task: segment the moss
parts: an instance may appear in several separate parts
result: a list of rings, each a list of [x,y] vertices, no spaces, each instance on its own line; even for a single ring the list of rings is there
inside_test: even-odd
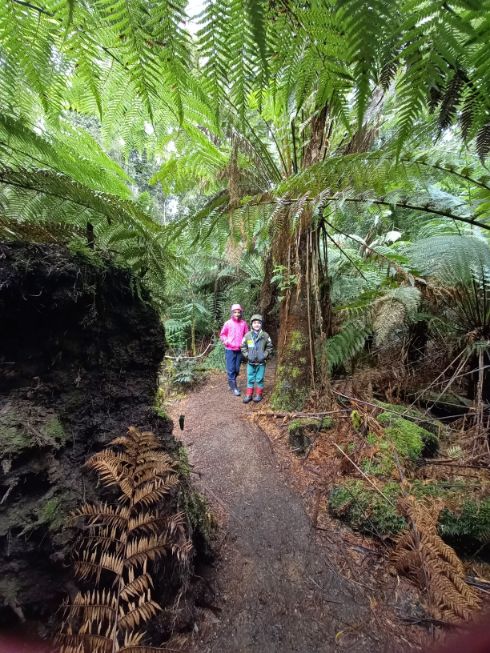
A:
[[[59,496],[53,496],[42,503],[38,513],[38,519],[36,526],[47,523],[49,530],[57,530],[65,523],[66,513],[64,507],[64,503]]]
[[[216,529],[217,526],[208,503],[204,497],[199,492],[192,490],[187,486],[183,486],[181,493],[185,512],[193,529],[199,531],[205,539],[209,542]]]
[[[289,369],[289,374],[292,379],[296,379],[300,377],[302,373],[302,372],[299,367],[291,366]]]
[[[308,396],[308,392],[306,388],[298,388],[298,384],[294,384],[294,380],[289,374],[289,366],[279,365],[277,371],[277,380],[270,401],[272,408],[276,410],[297,411],[302,409]]]
[[[465,499],[459,508],[444,508],[439,517],[439,531],[442,537],[458,540],[467,540],[471,544],[478,546],[490,545],[490,498],[486,498],[482,500]]]
[[[447,428],[443,423],[436,419],[428,418],[425,413],[414,408],[399,404],[391,404],[375,400],[373,403],[384,409],[384,411],[393,415],[398,415],[409,421],[414,422],[424,429],[436,436],[440,437],[447,432]]]
[[[305,372],[307,361],[306,357],[298,355],[303,351],[307,344],[307,338],[299,331],[293,330],[290,335],[289,340],[284,353],[284,359],[288,363],[277,366],[275,387],[271,397],[271,405],[273,409],[289,411],[298,411],[302,409],[308,397],[309,391],[307,376]]]
[[[177,453],[177,459],[178,471],[183,477],[189,479],[191,471],[191,466],[188,458],[188,454],[187,449],[183,446],[179,446]]]
[[[408,493],[418,498],[436,497],[448,500],[450,504],[439,513],[438,530],[441,537],[459,550],[478,549],[490,543],[490,498],[478,499],[466,498],[461,494],[464,490],[464,481],[460,487],[457,483],[448,483],[444,481],[428,482],[416,480],[407,489]],[[391,537],[407,526],[407,522],[397,509],[397,501],[401,491],[399,485],[393,482],[385,483],[381,489],[394,505],[387,502],[363,480],[347,480],[344,484],[333,487],[329,497],[329,508],[332,515],[344,521],[355,530],[382,538]]]
[[[157,416],[163,419],[168,420],[169,418],[168,414],[166,412],[163,407],[159,406],[155,406],[154,409],[155,412]]]
[[[389,441],[380,439],[376,441],[377,453],[372,457],[362,461],[360,467],[366,474],[380,477],[390,477],[396,468],[396,466],[393,454],[393,448]]]
[[[306,338],[300,331],[294,330],[291,334],[288,348],[289,352],[300,352],[306,346],[307,342]]]
[[[332,417],[328,416],[324,416],[321,420],[320,429],[323,430],[327,430],[333,427],[334,425],[334,421]]]
[[[388,413],[383,413],[378,416],[378,422],[384,426],[384,437],[393,444],[398,454],[402,457],[413,461],[417,460],[420,456],[424,447],[424,435],[431,437],[431,434],[413,423],[403,418],[394,417]]]
[[[362,423],[362,419],[358,411],[354,409],[351,413],[351,422],[354,429],[357,430],[361,427]]]
[[[395,506],[400,492],[399,484],[393,483],[386,483],[381,491],[391,500],[394,505],[390,504],[379,494],[361,480],[350,480],[342,485],[336,486],[332,489],[329,498],[329,508],[332,515],[345,521],[354,529],[366,534],[382,538],[393,537],[407,526],[406,520],[401,516]]]
[[[65,443],[67,437],[64,429],[56,414],[41,407],[24,400],[10,402],[3,410],[0,419],[0,432],[2,436],[2,456],[14,456],[19,454],[23,451],[35,447],[52,447],[57,449]]]
[[[59,445],[63,444],[66,440],[67,436],[66,432],[57,416],[54,416],[46,422],[45,428],[45,432],[47,436],[51,439],[55,440]]]
[[[4,427],[4,429],[0,423],[0,429],[2,433],[2,456],[7,456],[13,454],[19,453],[23,450],[32,446],[31,440],[25,432],[15,427]]]
[[[288,425],[288,429],[289,433],[293,433],[301,431],[306,429],[313,428],[318,429],[319,424],[319,420],[312,418],[307,418],[303,419],[296,419],[291,421]]]
[[[399,464],[403,466],[420,458],[428,441],[432,441],[435,436],[417,425],[400,417],[394,416],[390,413],[383,413],[378,416],[379,423],[385,427],[382,436],[370,432],[367,436],[367,442],[376,449],[376,453],[365,460],[361,461],[361,468],[365,473],[379,477],[391,477]]]
[[[413,461],[419,458],[430,449],[432,454],[436,452],[438,448],[438,438],[432,433],[419,425],[404,418],[395,416],[392,413],[384,412],[377,416],[377,421],[385,427],[385,435],[395,446],[398,453],[403,457]]]

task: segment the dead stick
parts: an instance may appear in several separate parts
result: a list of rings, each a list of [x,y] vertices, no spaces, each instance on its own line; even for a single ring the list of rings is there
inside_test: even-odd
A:
[[[358,466],[336,443],[332,443],[349,461],[361,474],[374,489],[393,507],[396,508],[395,504],[384,494]]]

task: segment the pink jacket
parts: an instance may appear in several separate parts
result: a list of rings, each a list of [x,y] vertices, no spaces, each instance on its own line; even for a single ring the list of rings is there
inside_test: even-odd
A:
[[[220,333],[220,338],[226,348],[236,351],[240,350],[240,349],[244,335],[248,332],[249,328],[246,321],[242,319],[238,320],[231,318],[225,322]]]

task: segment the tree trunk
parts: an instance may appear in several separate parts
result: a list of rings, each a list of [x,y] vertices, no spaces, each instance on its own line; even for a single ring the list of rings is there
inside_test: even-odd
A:
[[[286,213],[285,225],[276,227],[272,245],[273,262],[288,272],[280,310],[280,328],[278,340],[278,364],[274,392],[271,400],[274,408],[286,410],[300,410],[313,394],[316,405],[327,405],[331,402],[330,384],[327,372],[327,341],[331,328],[331,307],[328,271],[328,234],[322,220],[322,207],[319,208],[315,217],[309,198],[303,198],[293,204]],[[302,153],[301,170],[305,169],[324,160],[328,150],[332,124],[327,105],[315,113],[310,122],[310,134]],[[368,150],[375,136],[383,97],[381,92],[373,94],[372,109],[366,122],[345,147],[344,151],[350,153]],[[293,219],[300,212],[299,224],[293,229]]]
[[[269,251],[264,266],[264,279],[261,287],[260,300],[260,312],[263,316],[265,328],[274,343],[277,343],[277,339],[279,327],[279,320],[277,312],[274,310],[276,306],[278,298],[278,292],[277,287],[271,281],[273,275],[274,261],[272,251]]]
[[[293,229],[292,224],[293,214],[297,213],[297,207],[286,211],[287,219],[283,228],[277,228],[272,249],[274,260],[286,270],[285,290],[280,309],[280,326],[278,342],[278,365],[272,403],[276,409],[301,410],[313,391],[322,396],[328,394],[328,380],[326,374],[322,374],[322,356],[317,358],[315,354],[318,338],[325,340],[325,316],[329,322],[330,303],[323,301],[329,285],[324,280],[324,267],[320,266],[320,254],[319,221],[315,221],[311,205],[306,201],[300,209],[301,215],[298,225]],[[312,117],[310,138],[302,153],[302,170],[323,160],[328,148],[329,109],[325,106]]]

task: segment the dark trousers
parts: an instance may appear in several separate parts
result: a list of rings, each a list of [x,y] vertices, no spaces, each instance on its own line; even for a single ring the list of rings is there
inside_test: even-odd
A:
[[[235,383],[240,370],[240,366],[242,359],[242,355],[240,350],[236,351],[228,349],[225,349],[225,356],[226,368],[229,384],[231,388]]]

